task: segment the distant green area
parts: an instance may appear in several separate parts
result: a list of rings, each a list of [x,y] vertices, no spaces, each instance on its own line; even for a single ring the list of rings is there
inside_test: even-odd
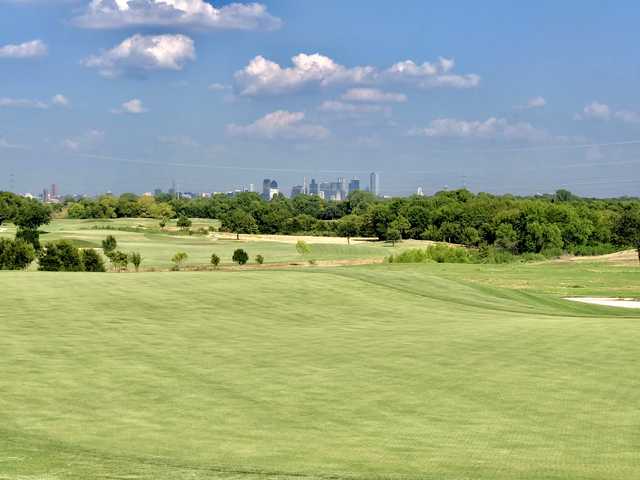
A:
[[[417,479],[446,480],[631,479],[640,477],[640,383],[636,368],[640,352],[640,312],[571,303],[559,297],[568,294],[640,297],[637,267],[558,263],[497,265],[439,264],[433,263],[283,271],[201,272],[118,274],[0,272],[0,393],[0,479],[84,480],[89,478],[168,479]],[[144,235],[132,234],[121,241],[147,245]]]

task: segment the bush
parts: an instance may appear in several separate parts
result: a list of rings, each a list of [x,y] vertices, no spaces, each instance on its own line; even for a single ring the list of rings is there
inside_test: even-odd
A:
[[[188,258],[188,254],[185,252],[177,252],[172,258],[172,260],[171,260],[174,264],[174,269],[175,271],[179,271],[182,265]]]
[[[611,244],[600,244],[596,245],[579,245],[574,247],[572,253],[577,256],[591,256],[604,255],[614,253],[621,250],[620,248],[615,246]]]
[[[192,221],[187,217],[183,215],[179,217],[177,221],[177,225],[180,229],[185,230],[189,229],[192,225]]]
[[[102,242],[102,247],[105,254],[105,255],[109,256],[109,254],[113,252],[117,247],[117,242],[116,238],[112,235],[108,235]]]
[[[232,260],[240,265],[243,265],[247,263],[249,258],[248,254],[242,249],[236,249],[233,254],[232,259]]]
[[[311,248],[306,242],[302,240],[298,240],[296,244],[296,251],[301,255],[305,255],[311,253]]]
[[[119,271],[126,270],[128,267],[129,260],[129,256],[125,253],[121,251],[114,251],[110,253],[109,258],[114,268]]]
[[[106,271],[103,259],[98,252],[92,249],[86,249],[80,251],[81,261],[83,266],[83,270],[87,272],[104,272]]]
[[[445,245],[433,245],[425,249],[410,249],[386,258],[389,263],[427,263],[431,262],[444,263],[472,263],[473,258],[465,248],[459,247],[449,247]]]
[[[264,259],[263,255],[259,254],[255,257],[256,264],[257,262],[260,266],[261,265],[264,263]]]
[[[36,251],[41,250],[41,245],[39,239],[40,232],[36,229],[24,228],[20,227],[17,231],[15,236],[16,240],[22,240],[29,244],[31,244]]]
[[[505,264],[517,262],[518,257],[514,255],[511,251],[501,248],[497,248],[494,246],[486,246],[486,245],[479,248],[475,256],[477,257],[477,262],[473,263],[500,264]]]
[[[218,255],[214,253],[211,257],[211,263],[213,266],[213,267],[217,269],[219,265],[221,260],[219,256]]]
[[[47,243],[44,248],[40,253],[39,258],[39,270],[44,271],[73,272],[84,271],[84,267],[81,255],[79,249],[72,245],[71,242],[64,240]]]
[[[429,257],[426,249],[410,249],[394,255],[391,255],[388,259],[389,263],[421,263],[432,262],[433,260]]]
[[[36,258],[36,254],[33,245],[21,239],[12,240],[0,238],[0,269],[13,270],[22,270],[27,268]]]
[[[137,272],[138,271],[142,261],[142,257],[140,253],[138,252],[132,252],[129,256],[129,260],[131,264],[133,264],[136,271]]]

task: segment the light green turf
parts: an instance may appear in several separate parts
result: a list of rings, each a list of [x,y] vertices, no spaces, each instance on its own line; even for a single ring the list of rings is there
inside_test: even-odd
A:
[[[569,303],[559,298],[566,285],[588,284],[585,293],[640,295],[639,269],[565,265],[491,267],[430,264],[274,271],[114,274],[0,273],[0,479],[53,480],[107,478],[127,479],[396,478],[444,480],[579,479],[631,479],[640,477],[640,312]]]
[[[206,235],[186,235],[159,231],[156,219],[118,219],[116,220],[55,220],[42,228],[41,243],[63,239],[71,240],[80,248],[99,248],[103,239],[108,235],[114,235],[118,242],[118,249],[128,252],[139,251],[143,258],[143,268],[151,268],[166,269],[172,265],[171,259],[176,252],[183,251],[189,255],[186,266],[208,265],[213,252],[220,256],[223,265],[232,263],[233,250],[243,248],[250,254],[250,263],[259,254],[263,255],[266,263],[298,262],[310,260],[346,260],[366,258],[383,258],[406,247],[400,244],[395,247],[383,242],[374,242],[365,245],[311,244],[312,253],[303,257],[296,252],[295,244],[269,241],[218,240]],[[193,229],[220,224],[215,220],[193,219]],[[16,230],[10,225],[2,225],[0,236],[12,237]],[[138,229],[142,231],[124,231],[119,229]]]

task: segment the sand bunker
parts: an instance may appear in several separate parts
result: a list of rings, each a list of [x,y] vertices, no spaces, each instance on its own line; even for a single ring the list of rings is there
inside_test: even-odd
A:
[[[588,297],[570,297],[564,299],[571,301],[592,304],[606,306],[628,308],[640,309],[640,300],[629,298],[610,298]]]

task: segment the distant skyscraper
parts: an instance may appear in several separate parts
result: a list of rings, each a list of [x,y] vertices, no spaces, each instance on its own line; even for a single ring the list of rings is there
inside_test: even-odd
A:
[[[57,198],[58,196],[58,191],[57,186],[55,183],[51,185],[51,197],[53,198]]]
[[[255,186],[252,182],[249,186],[249,192],[255,192]]]
[[[422,196],[420,197],[424,196],[423,188],[421,186],[417,188],[417,196]]]
[[[353,192],[361,190],[360,189],[360,180],[355,178],[349,182],[349,194],[353,193]]]
[[[42,197],[42,201],[44,202],[48,202],[50,199],[49,192],[46,188],[44,189],[43,190]]]
[[[262,196],[265,200],[269,200],[270,199],[269,194],[271,186],[271,179],[263,179]]]
[[[306,195],[310,194],[309,193],[309,189],[306,175],[303,179],[303,186],[302,193]]]
[[[295,197],[300,195],[304,193],[304,188],[306,188],[302,185],[297,185],[293,187],[291,193],[291,198],[295,198]]]
[[[269,200],[273,199],[274,196],[280,193],[277,181],[273,179],[270,183],[269,195],[268,198]]]
[[[318,184],[315,179],[312,179],[309,186],[309,192],[307,192],[311,195],[318,195],[319,193],[319,188]]]
[[[374,172],[370,173],[369,191],[372,193],[376,196],[379,196],[380,192],[380,186],[379,184],[380,182],[378,173]]]

